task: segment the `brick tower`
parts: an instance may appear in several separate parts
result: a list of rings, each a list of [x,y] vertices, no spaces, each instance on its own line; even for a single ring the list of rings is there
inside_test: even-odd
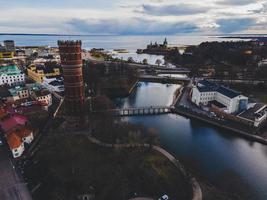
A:
[[[59,50],[61,59],[61,63],[63,70],[64,81],[65,93],[65,104],[66,114],[70,117],[78,118],[82,119],[84,114],[84,87],[82,71],[81,45],[82,45],[81,41],[58,41]]]

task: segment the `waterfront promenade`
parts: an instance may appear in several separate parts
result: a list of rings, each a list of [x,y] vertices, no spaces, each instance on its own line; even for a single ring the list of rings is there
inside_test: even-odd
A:
[[[208,112],[201,109],[191,102],[188,98],[191,88],[187,86],[181,89],[181,93],[179,98],[177,98],[173,105],[175,107],[172,111],[173,113],[187,117],[193,119],[199,120],[205,123],[207,123],[220,128],[231,131],[231,133],[233,133],[237,134],[242,137],[246,138],[250,140],[258,142],[262,144],[267,145],[267,140],[262,137],[258,136],[254,134],[245,126],[236,122],[233,122],[228,120],[224,120],[217,118],[213,116],[210,116]]]

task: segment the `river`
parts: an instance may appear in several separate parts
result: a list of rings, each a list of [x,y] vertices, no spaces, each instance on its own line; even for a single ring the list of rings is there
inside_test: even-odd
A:
[[[141,124],[147,128],[153,128],[157,130],[162,145],[168,150],[177,156],[178,159],[182,159],[190,163],[196,171],[199,174],[212,183],[220,187],[227,188],[236,192],[245,194],[244,199],[259,200],[267,200],[267,146],[235,136],[232,132],[221,130],[204,123],[177,115],[171,114],[166,115],[130,117],[124,119],[136,124]],[[172,104],[173,94],[176,89],[180,87],[179,85],[169,85],[157,83],[140,83],[136,89],[129,97],[115,100],[118,107],[168,105]]]

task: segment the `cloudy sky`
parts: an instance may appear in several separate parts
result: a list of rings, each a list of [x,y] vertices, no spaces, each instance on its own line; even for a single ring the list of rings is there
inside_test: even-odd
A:
[[[44,0],[40,1],[36,0],[0,0],[1,4],[0,21],[0,32],[5,33],[46,33],[69,34],[109,34],[132,35],[145,35],[152,34],[156,35],[165,34],[207,34],[230,33],[267,33],[267,0],[165,0]]]

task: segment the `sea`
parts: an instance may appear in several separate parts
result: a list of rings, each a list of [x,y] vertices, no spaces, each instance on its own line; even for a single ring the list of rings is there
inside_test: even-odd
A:
[[[83,44],[83,48],[88,50],[94,48],[102,48],[106,50],[121,49],[126,49],[131,52],[135,51],[140,48],[145,48],[148,43],[153,42],[162,43],[166,37],[169,45],[174,46],[197,45],[203,42],[209,41],[236,41],[242,39],[224,38],[221,36],[204,36],[196,35],[192,36],[180,35],[153,35],[137,36],[105,35],[92,35],[80,36],[70,35],[66,36],[62,35],[36,35],[26,34],[28,35],[20,34],[0,34],[0,42],[6,40],[14,40],[17,46],[44,46],[57,47],[57,40],[81,40]]]

